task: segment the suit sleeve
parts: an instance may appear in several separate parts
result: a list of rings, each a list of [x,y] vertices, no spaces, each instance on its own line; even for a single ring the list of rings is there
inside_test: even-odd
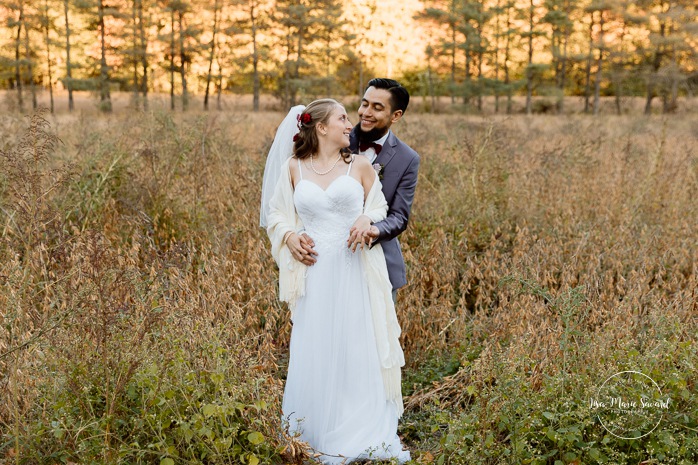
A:
[[[389,209],[387,217],[382,221],[374,224],[379,231],[379,237],[374,243],[391,240],[406,230],[408,223],[417,182],[419,165],[420,161],[419,157],[415,156],[408,166],[397,186],[396,191]]]

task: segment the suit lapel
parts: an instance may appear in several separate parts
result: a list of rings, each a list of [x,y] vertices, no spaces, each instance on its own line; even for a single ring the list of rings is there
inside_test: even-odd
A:
[[[395,135],[391,132],[379,154],[376,158],[374,162],[382,165],[387,166],[395,155],[396,153],[397,139]]]

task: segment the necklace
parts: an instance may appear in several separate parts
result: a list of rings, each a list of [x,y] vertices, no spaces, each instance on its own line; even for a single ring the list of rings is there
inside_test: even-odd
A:
[[[334,163],[327,171],[321,172],[316,170],[313,164],[313,157],[311,154],[310,159],[310,165],[313,172],[319,175],[325,175],[331,172],[335,167],[341,158],[341,154],[339,154],[337,159]]]

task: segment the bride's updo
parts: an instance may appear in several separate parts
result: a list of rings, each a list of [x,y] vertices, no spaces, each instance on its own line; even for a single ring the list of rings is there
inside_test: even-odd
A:
[[[340,103],[333,99],[328,98],[316,100],[310,103],[299,117],[298,125],[300,130],[294,139],[293,154],[297,159],[303,159],[317,153],[319,149],[319,140],[317,135],[316,126],[320,123],[327,124],[332,113],[337,107],[343,107]],[[347,164],[352,156],[348,148],[342,150],[342,154]]]

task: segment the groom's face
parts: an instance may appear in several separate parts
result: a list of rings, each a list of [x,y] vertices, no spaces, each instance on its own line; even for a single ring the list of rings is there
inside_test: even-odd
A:
[[[402,110],[393,111],[391,105],[391,95],[389,91],[385,89],[378,89],[374,87],[369,87],[364,94],[358,113],[360,121],[356,128],[360,139],[364,141],[373,141],[379,139],[386,134],[393,123],[399,120],[402,115]]]

